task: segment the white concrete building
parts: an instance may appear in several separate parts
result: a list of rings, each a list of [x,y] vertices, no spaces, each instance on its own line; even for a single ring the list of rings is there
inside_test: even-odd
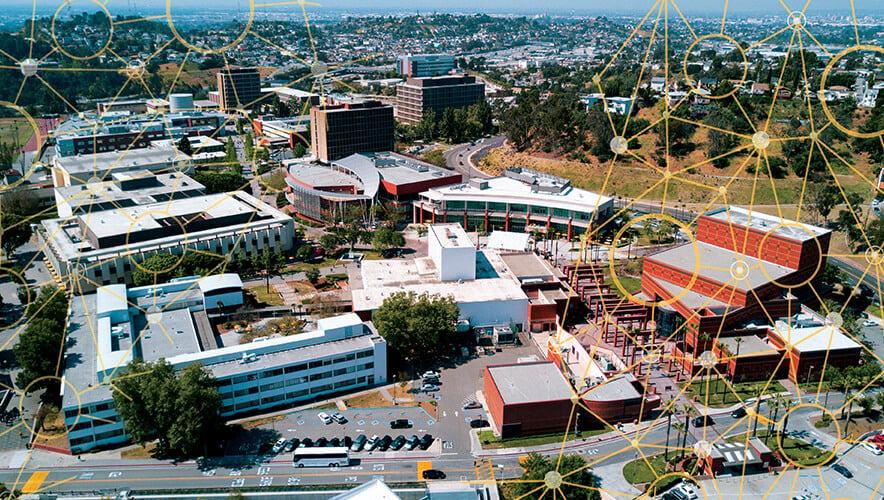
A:
[[[386,344],[370,323],[364,323],[353,313],[319,320],[316,330],[291,336],[273,338],[242,344],[220,347],[205,313],[220,302],[226,307],[242,304],[242,285],[238,275],[227,275],[185,278],[159,285],[127,289],[125,285],[111,285],[72,301],[67,337],[74,340],[66,351],[62,403],[71,453],[80,453],[96,447],[120,444],[129,441],[123,423],[114,409],[110,382],[136,357],[152,362],[163,358],[177,370],[199,361],[216,378],[222,405],[221,416],[226,417],[284,406],[359,389],[386,382]],[[162,310],[161,317],[152,311],[154,306]]]

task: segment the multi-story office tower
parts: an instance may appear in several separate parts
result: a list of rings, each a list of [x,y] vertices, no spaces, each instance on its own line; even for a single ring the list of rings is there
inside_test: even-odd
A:
[[[333,161],[357,153],[368,153],[394,150],[394,126],[393,107],[377,101],[367,101],[359,103],[346,103],[337,105],[310,108],[312,152],[317,159],[323,162]]]
[[[397,61],[397,72],[405,76],[412,77],[428,77],[444,75],[455,69],[455,56],[451,54],[423,54],[421,55],[410,55],[400,56]]]
[[[217,74],[217,84],[219,96],[219,105],[222,110],[226,110],[235,109],[240,106],[248,106],[255,102],[262,96],[259,71],[255,68],[222,68]]]
[[[427,110],[433,110],[439,117],[446,108],[463,108],[480,102],[484,97],[484,83],[478,82],[473,76],[453,75],[446,76],[419,78],[408,78],[404,83],[397,85],[397,95],[396,118],[401,121],[408,124],[416,124],[420,122]]]

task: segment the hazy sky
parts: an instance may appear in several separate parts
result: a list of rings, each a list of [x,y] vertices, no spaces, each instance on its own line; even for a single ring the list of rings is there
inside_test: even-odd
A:
[[[361,11],[379,9],[401,9],[425,12],[457,10],[475,12],[487,11],[496,13],[509,11],[521,13],[566,12],[570,10],[592,14],[645,12],[654,4],[653,0],[557,0],[544,2],[535,0],[327,0],[316,0],[320,7],[308,6],[308,9],[357,9]],[[249,0],[172,0],[173,12],[189,8],[229,9],[233,11],[248,10]],[[729,0],[729,12],[739,13],[756,12],[779,13],[785,11],[778,0]],[[107,6],[111,13],[128,13],[133,6],[140,11],[164,11],[166,0],[107,0]],[[722,12],[726,0],[677,0],[677,4],[684,12],[697,13]],[[850,14],[850,0],[812,0],[808,13],[839,11]],[[855,0],[857,12],[884,12],[884,0]],[[75,10],[94,10],[94,4],[86,0],[76,0],[70,5]],[[59,2],[36,0],[39,10],[56,9]],[[799,10],[804,6],[805,0],[783,0],[792,9]],[[3,5],[32,5],[30,0],[0,0]],[[260,4],[266,0],[254,0]],[[295,5],[287,9],[297,9]]]

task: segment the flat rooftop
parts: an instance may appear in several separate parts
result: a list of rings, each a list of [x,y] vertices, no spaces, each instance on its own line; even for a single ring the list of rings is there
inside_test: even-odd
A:
[[[501,269],[501,273],[496,277],[480,278],[484,275],[494,276],[502,261],[490,254],[486,260],[489,268],[480,273],[478,263],[481,259],[477,259],[477,279],[462,282],[454,281],[439,281],[433,261],[428,257],[410,260],[363,261],[360,268],[351,268],[351,293],[354,311],[375,310],[380,306],[384,299],[394,293],[402,291],[412,291],[418,294],[425,292],[445,296],[453,296],[460,303],[473,303],[512,300],[528,300],[519,283]]]
[[[529,251],[524,253],[518,253],[504,254],[500,255],[501,260],[506,264],[512,274],[518,279],[542,278],[547,279],[563,276],[561,272],[555,269],[547,263],[539,256]]]
[[[549,193],[532,191],[531,185],[513,178],[502,176],[482,180],[487,182],[487,188],[483,189],[474,185],[466,183],[431,189],[421,195],[435,201],[475,201],[480,202],[493,201],[528,204],[535,206],[543,206],[568,210],[574,210],[587,213],[594,213],[597,208],[612,201],[612,198],[588,191],[569,186],[560,193]]]
[[[177,168],[179,164],[189,161],[191,157],[173,148],[149,148],[134,148],[127,151],[116,152],[112,151],[76,156],[56,156],[55,163],[58,167],[62,168],[70,175],[78,178],[85,182],[92,177],[105,178],[112,170],[125,170],[162,167],[170,169]]]
[[[591,387],[584,393],[580,395],[581,399],[593,401],[613,401],[637,399],[644,397],[624,375],[620,375],[611,378],[595,386]]]
[[[703,214],[704,216],[727,223],[748,227],[763,232],[798,241],[806,241],[831,232],[830,230],[807,224],[733,206],[727,206]]]
[[[79,184],[54,188],[58,199],[65,200],[75,206],[87,207],[91,204],[102,204],[106,202],[113,202],[117,205],[113,208],[149,204],[164,201],[170,196],[182,197],[203,196],[205,187],[182,172],[160,173],[152,173],[145,170],[131,172],[131,176],[104,182],[99,194],[92,195],[83,193],[89,189],[86,184]],[[147,181],[148,187],[141,185],[128,189],[125,180],[137,180],[140,179]]]
[[[311,187],[344,187],[355,186],[357,190],[361,192],[364,188],[363,184],[357,177],[326,167],[295,162],[288,165],[288,172],[291,177]]]
[[[428,230],[441,244],[442,248],[457,248],[474,247],[475,245],[464,230],[460,224],[454,223],[448,224],[429,224]]]
[[[502,399],[504,404],[540,403],[551,401],[570,400],[574,393],[573,388],[553,362],[540,362],[538,363],[528,363],[488,366],[487,370]]]
[[[738,290],[745,291],[755,289],[772,281],[778,281],[795,271],[791,269],[768,261],[764,261],[710,244],[702,242],[697,242],[697,251],[699,255],[699,263],[698,276],[723,284],[729,283]],[[691,242],[649,255],[645,258],[676,268],[683,269],[689,273],[694,272],[697,255]],[[735,279],[730,267],[740,259],[748,269],[740,279]]]
[[[791,344],[802,353],[819,352],[844,349],[858,349],[862,346],[845,335],[841,329],[831,325],[825,326],[797,328],[788,326],[785,322],[778,320],[771,333],[786,342]]]
[[[343,159],[347,162],[365,162],[377,168],[383,181],[396,185],[402,185],[444,178],[460,179],[461,175],[457,172],[441,168],[426,162],[407,157],[393,152],[381,152],[377,153],[369,153],[355,154]]]
[[[736,342],[736,337],[720,337],[717,341],[727,347],[730,352],[735,356],[738,352],[741,357],[745,355],[770,354],[777,354],[780,350],[754,335],[747,335],[742,337],[741,343]]]

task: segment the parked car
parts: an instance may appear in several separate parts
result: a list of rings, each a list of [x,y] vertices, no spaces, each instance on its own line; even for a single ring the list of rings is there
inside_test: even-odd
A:
[[[411,428],[412,424],[409,420],[405,419],[397,419],[392,421],[391,421],[390,425],[391,429],[396,429]]]
[[[438,371],[428,370],[430,371],[426,371],[422,374],[422,378],[431,377],[439,379],[441,375]]]
[[[484,350],[485,355],[489,355],[487,356],[493,355],[496,353],[495,349],[490,347],[485,347]]]
[[[440,387],[436,385],[432,384],[425,384],[421,386],[420,391],[429,393],[430,392],[435,392],[440,390]]]
[[[317,416],[317,418],[321,420],[324,424],[331,424],[333,421],[331,417],[326,413],[324,412],[320,412]]]
[[[279,453],[283,450],[287,443],[287,440],[283,438],[279,438],[274,444],[271,449],[271,453],[275,454]]]
[[[414,448],[418,445],[419,441],[419,439],[416,435],[412,435],[406,442],[405,449],[409,451],[414,450]]]
[[[406,438],[404,436],[400,435],[399,434],[393,441],[390,446],[392,450],[396,451],[400,449],[404,446],[406,442]]]
[[[745,416],[746,416],[747,412],[745,408],[746,407],[741,407],[734,410],[730,415],[734,418],[741,418]]]
[[[377,446],[380,440],[380,436],[374,435],[372,437],[367,440],[365,444],[364,451],[373,451]]]
[[[440,385],[440,381],[438,377],[433,376],[429,376],[427,377],[423,377],[422,381],[423,381],[424,384],[427,384]]]
[[[874,443],[866,441],[862,443],[862,446],[875,455],[882,455],[882,451],[878,445]]]
[[[336,412],[331,415],[332,419],[339,424],[344,424],[348,421],[346,417],[340,413]]]
[[[299,444],[299,439],[297,438],[293,438],[287,442],[283,450],[284,452],[288,453],[293,451]]]
[[[482,408],[482,404],[480,402],[476,401],[471,401],[464,403],[463,408],[464,410],[471,409],[477,409]]]
[[[340,438],[334,437],[328,441],[327,446],[330,447],[337,447],[341,446],[341,442]]]
[[[443,471],[438,470],[434,469],[427,469],[422,472],[422,479],[445,479],[446,475]]]
[[[323,447],[327,446],[329,440],[324,437],[320,437],[320,438],[316,440],[314,446],[317,447]]]
[[[714,420],[710,416],[706,415],[695,417],[692,421],[693,427],[701,427],[705,426],[714,425]]]
[[[362,450],[364,445],[366,441],[366,437],[364,434],[360,434],[356,439],[354,439],[352,444],[349,449],[354,452],[358,452]]]
[[[420,440],[418,444],[418,447],[422,450],[427,450],[433,442],[434,440],[433,436],[429,434],[425,434]]]
[[[379,442],[377,448],[380,451],[387,451],[392,443],[393,439],[390,435],[385,435]]]
[[[849,480],[853,477],[853,473],[849,469],[843,465],[839,463],[832,466],[833,471],[834,470]]]
[[[473,428],[481,428],[489,426],[489,424],[487,420],[481,419],[475,419],[470,421],[470,427]]]
[[[300,443],[298,447],[301,448],[306,448],[313,447],[313,442],[311,438],[304,438]]]
[[[873,327],[878,325],[875,321],[871,320],[866,320],[862,322],[862,326],[867,327]]]

